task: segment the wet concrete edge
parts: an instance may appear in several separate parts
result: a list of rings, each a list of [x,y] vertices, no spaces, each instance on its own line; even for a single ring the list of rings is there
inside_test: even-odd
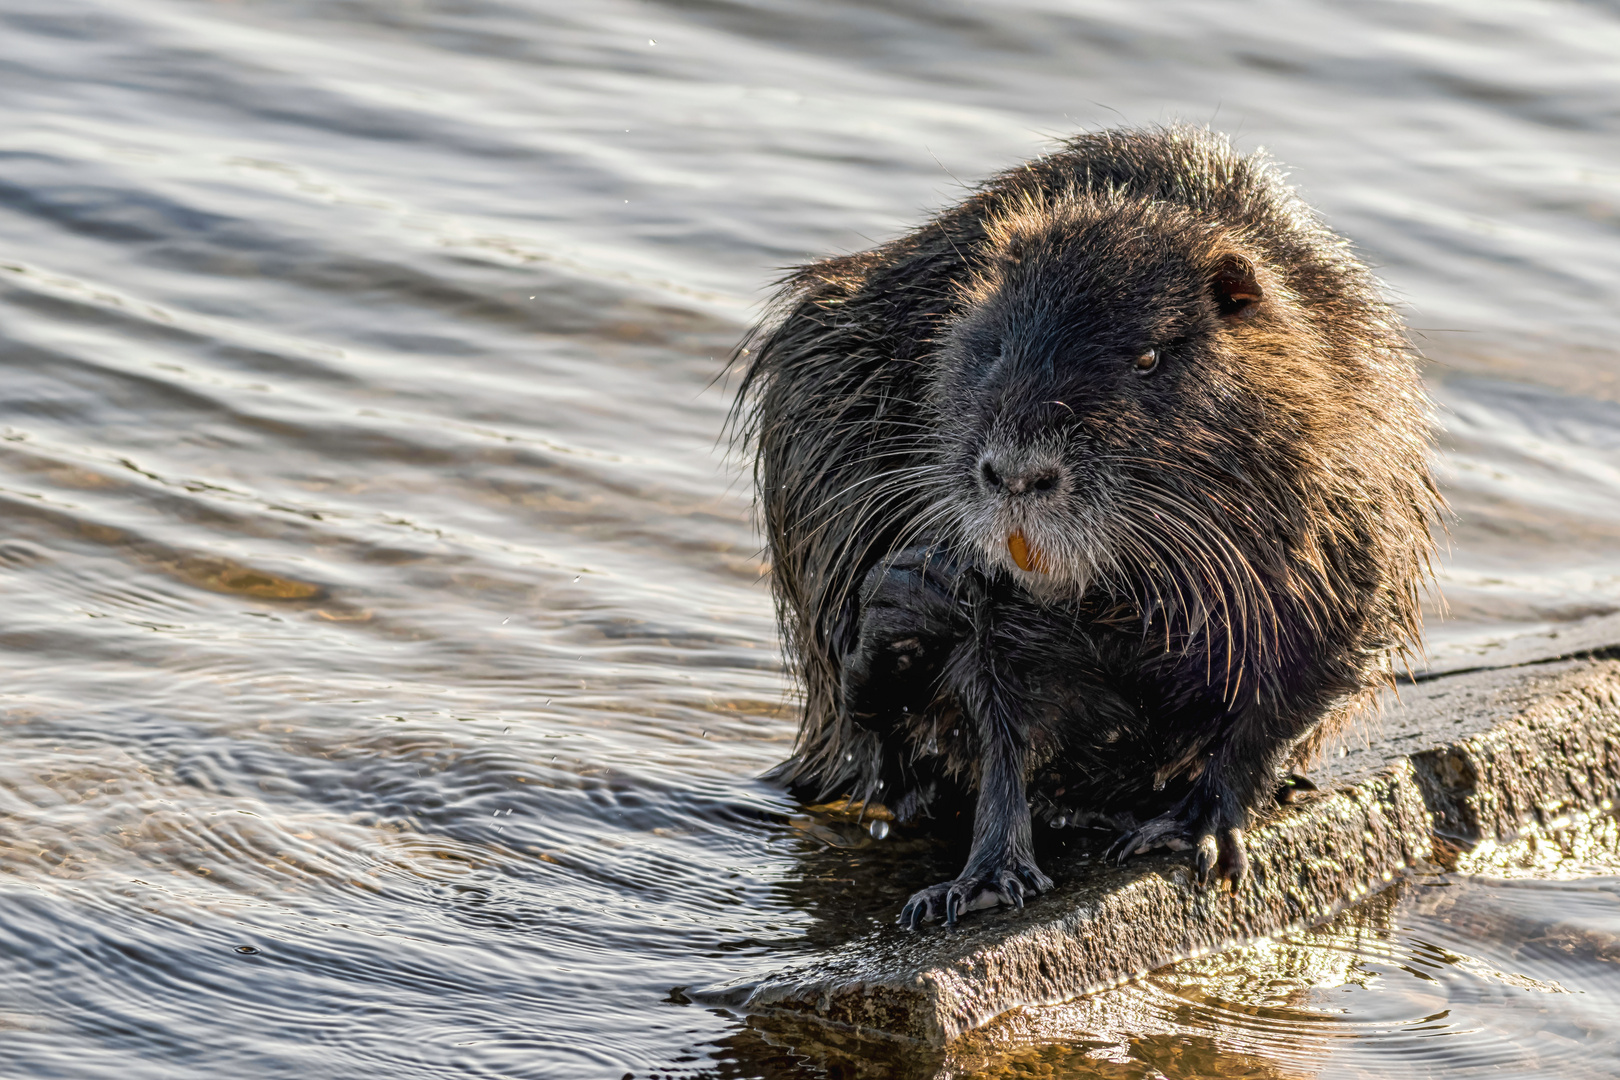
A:
[[[797,965],[701,992],[707,1001],[752,1014],[813,1021],[879,1038],[939,1046],[1017,1006],[1055,1003],[1119,984],[1165,964],[1322,922],[1388,884],[1403,870],[1488,843],[1509,843],[1528,830],[1554,827],[1570,814],[1620,802],[1620,663],[1611,644],[1587,642],[1550,660],[1513,656],[1513,666],[1437,674],[1406,686],[1386,702],[1382,720],[1360,747],[1347,746],[1317,775],[1327,789],[1254,828],[1249,837],[1252,874],[1236,894],[1193,886],[1187,854],[1140,857],[1124,869],[1080,861],[1046,867],[1059,886],[1023,911],[997,911],[969,917],[957,931],[882,929]]]

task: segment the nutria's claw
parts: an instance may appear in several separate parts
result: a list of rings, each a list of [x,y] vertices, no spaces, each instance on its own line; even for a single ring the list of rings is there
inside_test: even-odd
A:
[[[1212,881],[1229,883],[1234,893],[1247,875],[1247,857],[1241,828],[1232,827],[1204,834],[1199,838],[1196,860],[1196,873],[1199,884],[1208,886]]]
[[[1030,862],[1012,867],[1005,867],[976,876],[966,876],[918,891],[908,901],[897,920],[898,924],[912,930],[920,929],[922,923],[942,916],[947,927],[954,926],[959,914],[1005,904],[1020,908],[1024,907],[1026,898],[1050,890],[1052,881]]]
[[[1276,801],[1281,805],[1289,805],[1299,802],[1307,793],[1318,791],[1318,786],[1306,776],[1296,772],[1290,772],[1280,783],[1276,793]]]
[[[1109,847],[1103,858],[1123,865],[1129,857],[1162,846],[1184,851],[1189,846],[1195,850],[1195,876],[1199,885],[1209,885],[1212,881],[1229,883],[1234,892],[1247,875],[1248,865],[1242,830],[1236,827],[1219,827],[1209,823],[1190,825],[1178,814],[1172,812],[1150,820],[1122,836]]]
[[[1154,818],[1138,827],[1123,834],[1105,851],[1104,860],[1123,865],[1133,854],[1140,854],[1161,846],[1186,846],[1187,836],[1187,827],[1177,816],[1172,813]]]

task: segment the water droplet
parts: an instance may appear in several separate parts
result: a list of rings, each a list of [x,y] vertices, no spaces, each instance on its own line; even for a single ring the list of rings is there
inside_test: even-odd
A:
[[[871,822],[869,826],[870,833],[876,840],[882,840],[886,838],[890,831],[889,822],[879,819]]]

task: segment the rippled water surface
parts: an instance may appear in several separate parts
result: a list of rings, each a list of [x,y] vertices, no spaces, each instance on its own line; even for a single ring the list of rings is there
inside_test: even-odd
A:
[[[892,3],[696,2],[11,0],[0,12],[0,585],[0,1075],[26,1077],[800,1076],[852,1067],[795,1050],[670,991],[761,969],[892,918],[902,896],[950,858],[914,838],[876,843],[806,816],[756,777],[790,749],[794,723],[743,472],[720,441],[730,391],[714,382],[780,266],[889,237],[972,182],[1078,128],[1187,118],[1275,152],[1333,225],[1355,238],[1405,304],[1445,417],[1443,480],[1458,517],[1443,575],[1452,618],[1430,629],[1439,656],[1620,604],[1620,11],[1605,3]],[[1059,1013],[1028,1013],[995,1069],[1082,1076],[1616,1075],[1620,1065],[1620,876],[1600,865],[1577,875],[1419,879],[1314,936],[1186,965]]]

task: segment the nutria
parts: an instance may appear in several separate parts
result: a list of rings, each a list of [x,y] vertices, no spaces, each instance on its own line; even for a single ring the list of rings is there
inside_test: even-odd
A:
[[[1119,831],[1112,858],[1164,845],[1192,847],[1198,881],[1241,881],[1247,869],[1242,830],[1274,799],[1282,774],[1419,646],[1420,603],[1441,502],[1428,472],[1430,411],[1403,328],[1368,272],[1287,185],[1265,155],[1239,156],[1221,135],[1180,127],[1081,134],[1051,154],[1000,174],[917,230],[869,251],[808,264],[785,279],[774,314],[739,349],[748,362],[737,414],[757,456],[756,475],[785,641],[807,697],[798,747],[777,774],[801,794],[885,803],[902,822],[974,808],[972,852],[960,877],[914,894],[899,917],[905,925],[999,903],[1018,904],[1052,885],[1033,858],[1031,821],[1106,823]]]

